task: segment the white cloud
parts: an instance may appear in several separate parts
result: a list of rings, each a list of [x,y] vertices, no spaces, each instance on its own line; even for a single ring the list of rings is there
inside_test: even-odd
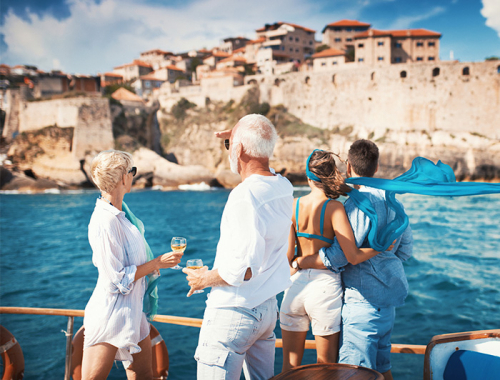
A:
[[[398,17],[387,29],[405,29],[410,28],[413,24],[430,18],[442,13],[446,10],[444,7],[436,6],[428,12],[419,15]]]
[[[481,14],[486,18],[486,25],[493,29],[497,32],[500,38],[500,1],[496,0],[482,0],[483,6],[481,10]]]
[[[93,74],[110,70],[115,66],[126,63],[138,57],[140,52],[156,48],[178,52],[186,51],[195,48],[218,46],[220,39],[230,36],[242,35],[248,38],[254,38],[256,29],[269,22],[280,21],[294,22],[308,27],[320,29],[327,23],[332,22],[331,15],[318,14],[314,4],[297,0],[254,0],[250,7],[247,3],[231,0],[198,0],[180,8],[169,7],[164,5],[149,5],[132,0],[103,0],[98,4],[91,0],[71,0],[69,4],[71,17],[59,21],[49,13],[39,16],[28,11],[28,20],[20,18],[10,11],[5,15],[4,25],[0,26],[0,33],[5,34],[5,41],[8,46],[1,60],[8,64],[33,64],[44,70],[53,69],[55,65],[68,72]]]

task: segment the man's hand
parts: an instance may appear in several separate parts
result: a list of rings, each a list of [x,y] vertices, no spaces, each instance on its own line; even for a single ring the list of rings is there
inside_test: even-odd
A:
[[[222,131],[214,132],[215,137],[223,139],[229,139],[231,135],[231,129]]]
[[[189,297],[197,290],[202,290],[207,287],[205,279],[205,275],[207,274],[208,270],[208,266],[203,266],[202,268],[194,270],[194,269],[185,268],[181,271],[187,275],[186,279],[188,280],[188,284],[191,288],[187,295]]]

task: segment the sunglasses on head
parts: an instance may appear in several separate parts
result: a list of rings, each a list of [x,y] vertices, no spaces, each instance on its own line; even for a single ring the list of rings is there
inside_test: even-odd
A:
[[[134,177],[137,173],[137,166],[136,168],[135,166],[131,168],[128,172],[128,173],[132,173],[132,174]]]
[[[228,151],[230,146],[230,141],[229,139],[225,139],[224,142],[225,147]]]

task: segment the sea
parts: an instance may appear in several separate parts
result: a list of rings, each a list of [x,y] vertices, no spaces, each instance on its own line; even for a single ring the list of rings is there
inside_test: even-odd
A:
[[[434,335],[465,331],[500,328],[500,195],[491,195],[451,198],[401,194],[398,198],[404,203],[414,235],[414,255],[404,265],[410,288],[405,305],[397,309],[392,343],[426,345]],[[98,194],[91,190],[36,194],[0,194],[0,305],[45,308],[84,309],[97,281],[97,270],[92,263],[92,255],[87,236],[87,228]],[[146,226],[146,237],[155,255],[170,251],[171,237],[184,236],[188,243],[181,265],[191,258],[200,258],[210,268],[213,264],[218,240],[221,215],[229,194],[228,190],[213,189],[205,191],[135,191],[125,196],[127,204]],[[0,321],[19,341],[25,357],[25,379],[50,380],[64,378],[67,316],[12,315],[2,314]],[[167,345],[170,361],[169,380],[196,379],[196,362],[193,357],[200,329],[154,322]],[[182,271],[164,269],[159,286],[159,314],[199,318],[203,317],[207,292],[186,297],[189,287]],[[394,379],[405,380],[422,379],[424,355],[392,354]],[[116,362],[108,379],[125,379],[125,373],[121,364]],[[315,350],[306,350],[302,364],[315,363]],[[282,365],[282,349],[276,350],[275,373],[279,373]],[[305,195],[308,190],[300,187],[295,189],[295,196]],[[75,332],[82,326],[83,318],[76,317]],[[278,324],[275,336],[282,337]]]

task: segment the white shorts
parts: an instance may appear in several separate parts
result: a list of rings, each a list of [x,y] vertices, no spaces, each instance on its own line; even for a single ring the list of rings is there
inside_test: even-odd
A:
[[[343,292],[340,274],[332,272],[328,270],[310,269],[305,269],[296,273],[291,277],[292,283],[291,287],[285,291],[280,311],[280,325],[282,330],[297,332],[309,331],[309,322],[312,326],[312,331],[315,336],[322,336],[331,335],[340,331],[341,321],[341,310],[342,306]]]

